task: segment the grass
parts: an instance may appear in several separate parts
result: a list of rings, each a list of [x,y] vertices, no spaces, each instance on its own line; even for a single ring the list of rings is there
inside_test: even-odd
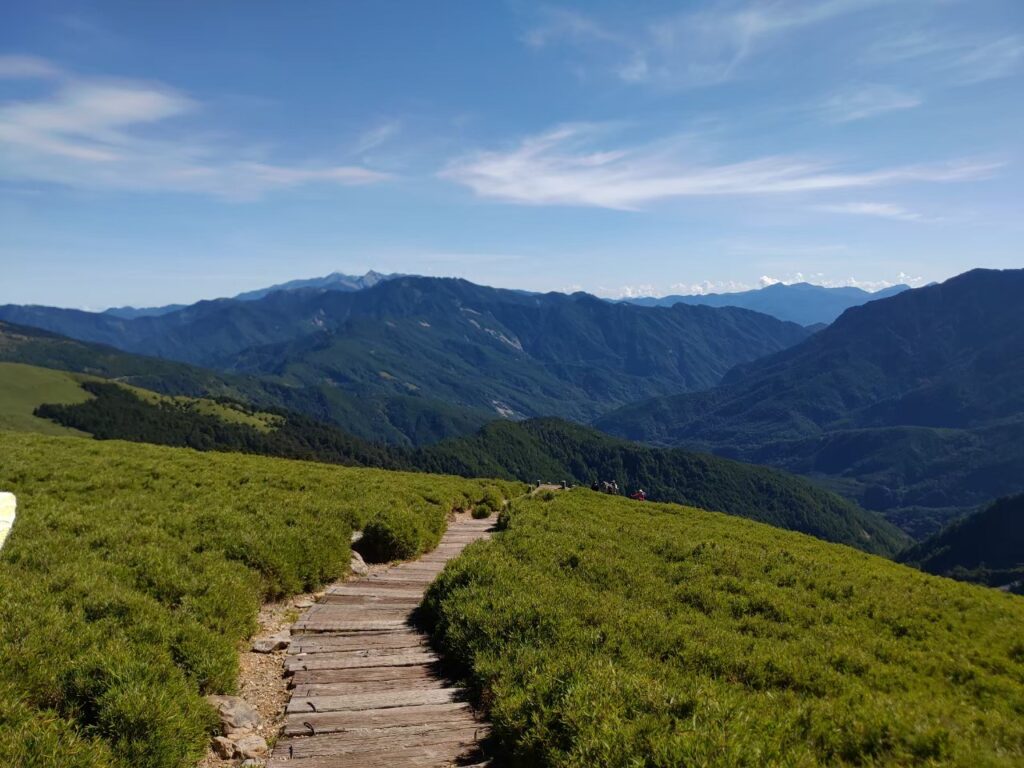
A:
[[[164,395],[139,387],[124,384],[120,384],[142,400],[151,404],[212,417],[225,423],[251,427],[259,432],[266,434],[280,426],[285,421],[280,415],[252,410],[237,403],[203,398]]]
[[[80,377],[74,374],[17,363],[0,362],[0,429],[25,432],[34,432],[52,435],[85,435],[79,431],[33,415],[34,408],[45,403],[76,404],[88,400],[91,396],[80,387]]]
[[[1020,766],[1024,762],[1024,599],[924,574],[865,553],[746,520],[679,506],[632,502],[579,490],[516,500],[502,516],[507,528],[491,542],[474,545],[449,565],[429,591],[423,613],[440,648],[461,668],[482,705],[490,712],[499,749],[517,766],[556,766]]]
[[[18,494],[20,515],[0,556],[0,765],[33,768],[175,768],[194,765],[203,752],[213,725],[213,714],[201,696],[235,689],[239,642],[254,631],[260,602],[314,589],[347,572],[351,530],[396,520],[413,531],[410,551],[381,555],[414,554],[435,544],[453,507],[469,507],[492,489],[503,495],[519,492],[513,484],[342,467],[262,457],[212,453],[128,443],[0,432],[0,488]]]

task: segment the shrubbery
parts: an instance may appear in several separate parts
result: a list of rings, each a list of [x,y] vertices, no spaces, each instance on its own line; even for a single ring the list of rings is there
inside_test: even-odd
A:
[[[238,643],[253,631],[260,601],[315,588],[346,573],[351,532],[372,518],[381,540],[413,542],[396,557],[433,547],[442,535],[451,507],[479,497],[491,486],[488,482],[343,467],[231,454],[201,454],[188,450],[76,438],[53,438],[0,432],[0,486],[19,495],[19,517],[0,558],[0,765],[22,768],[185,768],[202,756],[214,717],[201,695],[233,691],[236,681]],[[496,493],[512,493],[514,485],[498,482]]]
[[[445,569],[428,593],[424,614],[442,651],[462,667],[479,701],[488,709],[500,750],[521,766],[629,766],[896,765],[1017,766],[1024,764],[1024,656],[1019,635],[1024,624],[1024,601],[1017,597],[932,576],[848,548],[716,513],[575,491],[557,493],[552,501],[518,499],[504,531],[491,542],[474,545]]]

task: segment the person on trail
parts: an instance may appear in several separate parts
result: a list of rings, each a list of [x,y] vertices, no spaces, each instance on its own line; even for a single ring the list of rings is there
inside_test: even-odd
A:
[[[646,501],[646,495],[644,489],[640,489],[633,494],[629,497],[634,500],[642,501]]]

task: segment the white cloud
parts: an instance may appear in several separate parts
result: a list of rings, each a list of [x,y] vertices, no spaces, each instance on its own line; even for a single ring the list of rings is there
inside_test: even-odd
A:
[[[988,176],[998,165],[965,161],[931,165],[909,165],[861,171],[843,171],[821,162],[789,156],[770,156],[729,163],[694,162],[685,156],[688,147],[676,137],[651,144],[604,150],[595,148],[595,139],[608,131],[600,125],[562,125],[544,134],[526,138],[512,149],[501,151],[479,151],[454,160],[441,173],[442,177],[467,186],[479,196],[523,204],[592,206],[631,211],[660,200],[687,197],[795,194],[916,182],[950,182]]]
[[[731,293],[755,290],[778,284],[789,285],[800,283],[809,283],[829,288],[846,287],[856,287],[869,292],[874,292],[900,284],[916,287],[925,283],[922,277],[914,277],[902,271],[893,279],[881,279],[865,280],[852,277],[832,278],[821,272],[805,273],[797,272],[782,276],[762,275],[758,280],[749,282],[730,280],[707,280],[689,283],[676,283],[663,287],[647,284],[622,286],[618,288],[599,287],[594,291],[595,295],[622,299],[676,295],[701,295]],[[582,286],[574,286],[576,290],[583,290]]]
[[[890,112],[915,108],[923,103],[923,99],[918,95],[889,85],[877,84],[864,84],[835,93],[822,104],[821,111],[824,118],[830,122],[837,123],[857,121]]]
[[[4,178],[61,184],[75,187],[188,192],[234,199],[252,199],[270,191],[314,183],[363,184],[386,178],[383,174],[362,167],[325,164],[282,165],[257,156],[243,145],[215,145],[195,139],[185,128],[183,120],[200,112],[202,106],[182,93],[158,84],[64,76],[50,94],[30,101],[0,103],[0,164]]]
[[[565,42],[583,53],[610,54],[613,62],[609,70],[626,82],[654,84],[671,87],[706,86],[728,81],[744,61],[772,45],[776,40],[793,31],[883,4],[886,0],[776,0],[769,2],[751,0],[741,4],[718,4],[709,10],[682,13],[660,18],[638,26],[627,23],[615,26],[579,12],[549,8],[542,11],[540,21],[525,37],[526,43],[535,49]]]
[[[872,202],[849,202],[817,206],[817,210],[834,213],[878,217],[901,221],[915,222],[926,221],[925,217],[918,213],[895,204]]]

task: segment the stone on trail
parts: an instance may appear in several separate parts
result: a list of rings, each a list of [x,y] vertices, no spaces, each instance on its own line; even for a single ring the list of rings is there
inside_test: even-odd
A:
[[[237,739],[234,744],[235,750],[235,757],[249,759],[253,759],[261,757],[267,754],[269,747],[265,739],[259,735],[253,734],[249,734]]]
[[[350,562],[350,571],[355,575],[360,576],[364,576],[368,575],[370,571],[369,568],[360,554],[352,550]]]
[[[290,635],[286,632],[280,632],[274,635],[255,638],[252,643],[252,651],[257,653],[268,654],[279,650],[283,650],[288,648],[290,644]]]
[[[224,733],[229,735],[233,732],[255,728],[260,722],[260,718],[256,710],[243,699],[237,696],[217,695],[206,696],[208,702],[217,709]]]
[[[235,749],[235,743],[230,739],[223,736],[218,736],[213,739],[213,750],[217,756],[228,761],[234,757]]]

